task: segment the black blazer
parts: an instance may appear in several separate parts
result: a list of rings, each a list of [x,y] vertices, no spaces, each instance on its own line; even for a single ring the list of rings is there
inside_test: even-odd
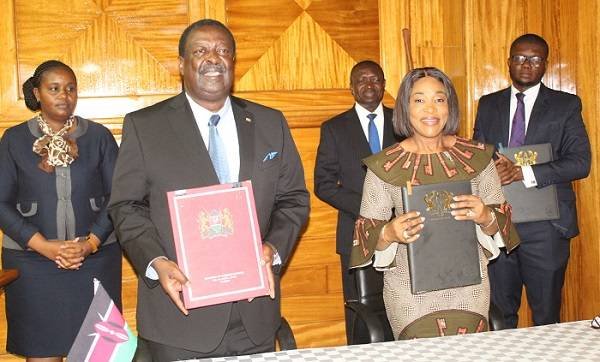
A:
[[[564,238],[572,238],[579,233],[576,210],[575,195],[571,185],[572,181],[586,177],[590,171],[591,156],[589,140],[581,114],[582,105],[579,97],[565,92],[553,90],[541,84],[540,90],[532,110],[526,134],[525,144],[549,143],[552,145],[554,162],[532,166],[539,188],[552,184],[556,184],[559,203],[560,219],[552,221],[552,224]],[[486,143],[496,145],[501,144],[507,148],[510,117],[510,100],[511,90],[509,88],[484,96],[480,99],[474,129],[474,138]]]
[[[320,143],[318,147],[314,175],[314,192],[322,200],[338,210],[338,216],[336,236],[336,252],[344,257],[349,258],[351,252],[354,226],[360,210],[363,186],[366,170],[362,160],[372,154],[354,107],[336,116],[322,124],[321,128]],[[392,125],[393,110],[383,106],[384,118],[383,147],[388,147],[397,141]]]
[[[32,151],[32,146],[36,138],[43,136],[35,118],[10,128],[5,132],[0,142],[0,229],[23,249],[27,249],[27,242],[38,231],[48,239],[62,239],[70,237],[57,229],[57,172],[47,173],[38,168],[40,157]],[[84,236],[92,232],[103,242],[107,240],[113,229],[106,210],[118,148],[114,138],[108,129],[103,125],[78,117],[78,126],[70,137],[76,141],[80,155],[69,167],[71,193],[70,200],[75,216],[75,236]]]
[[[195,351],[210,352],[220,343],[228,325],[232,304],[228,303],[188,310],[188,317],[182,314],[157,283],[145,277],[146,268],[151,260],[162,255],[176,261],[176,256],[166,195],[166,191],[213,185],[219,182],[185,94],[181,94],[160,103],[126,115],[123,128],[123,138],[115,169],[109,209],[120,242],[138,275],[137,326],[142,337],[166,345]],[[231,97],[232,109],[237,127],[240,157],[239,180],[252,180],[258,219],[262,238],[276,247],[284,264],[288,259],[309,214],[309,195],[306,189],[302,164],[285,119],[281,112],[239,98]],[[248,335],[258,345],[274,335],[280,323],[279,288],[276,284],[276,300],[271,300],[268,296],[256,298],[250,303],[246,301],[237,302],[241,318]],[[274,152],[276,157],[265,157]]]

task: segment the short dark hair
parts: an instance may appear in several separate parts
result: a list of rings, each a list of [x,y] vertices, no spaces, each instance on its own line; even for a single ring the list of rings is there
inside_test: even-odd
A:
[[[356,71],[364,66],[373,66],[376,68],[385,76],[381,67],[377,62],[370,60],[364,60],[355,64],[352,68],[350,74],[350,84],[352,84],[352,77]]]
[[[522,43],[529,43],[536,44],[540,46],[544,49],[545,54],[545,58],[547,58],[549,54],[549,47],[546,41],[540,36],[536,34],[531,33],[527,33],[520,36],[515,39],[512,43],[510,47],[510,53],[512,53],[515,46]]]
[[[434,67],[424,67],[422,68],[417,68],[408,72],[403,79],[399,89],[395,104],[393,122],[395,132],[406,137],[412,136],[414,132],[410,123],[410,116],[409,109],[411,92],[415,83],[420,79],[426,77],[431,77],[439,81],[443,84],[447,94],[448,106],[449,114],[447,122],[443,130],[443,135],[454,135],[457,133],[459,124],[459,117],[458,96],[450,78],[440,70]]]
[[[22,88],[24,96],[24,101],[27,108],[35,112],[39,110],[40,106],[39,102],[36,98],[33,91],[34,88],[39,88],[41,79],[44,73],[50,70],[57,68],[61,68],[65,69],[70,72],[75,80],[76,80],[75,74],[71,67],[57,60],[47,60],[39,65],[35,70],[33,75],[29,78],[23,83]]]
[[[202,27],[206,26],[210,26],[218,28],[224,30],[227,35],[230,39],[233,45],[233,54],[235,55],[236,48],[236,44],[235,39],[233,35],[229,29],[222,23],[216,20],[212,19],[202,19],[191,24],[184,30],[179,40],[179,56],[183,57],[185,54],[185,49],[186,43],[190,33],[195,30]]]

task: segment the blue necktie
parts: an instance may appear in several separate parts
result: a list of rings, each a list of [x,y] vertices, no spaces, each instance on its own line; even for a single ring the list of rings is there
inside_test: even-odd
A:
[[[369,120],[368,129],[368,133],[369,145],[371,150],[373,154],[377,153],[381,151],[381,148],[380,141],[376,125],[375,124],[374,120],[377,115],[375,114],[368,114],[367,117]]]
[[[517,107],[513,118],[511,131],[511,135],[509,143],[509,147],[518,147],[523,145],[525,140],[525,108],[523,99],[525,95],[522,93],[516,93],[517,101]]]
[[[229,182],[229,170],[225,146],[217,130],[217,125],[220,119],[219,115],[215,114],[211,116],[208,124],[209,128],[209,144],[208,151],[215,171],[219,179],[220,183],[225,183]]]

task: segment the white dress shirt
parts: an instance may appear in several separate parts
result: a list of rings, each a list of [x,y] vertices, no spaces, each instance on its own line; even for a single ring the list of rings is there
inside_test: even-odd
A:
[[[238,136],[236,124],[231,105],[230,97],[227,98],[223,106],[219,111],[215,112],[210,111],[198,104],[186,93],[186,97],[190,105],[195,120],[207,150],[209,146],[209,119],[214,114],[218,114],[220,119],[217,125],[217,129],[221,138],[226,146],[226,151],[230,178],[227,182],[235,182],[239,181],[239,177],[240,161]],[[168,259],[164,256],[160,256],[151,260],[147,267],[145,275],[148,279],[158,280],[158,274],[152,266],[153,262],[158,259]],[[274,252],[272,265],[280,265],[282,262],[279,254],[275,247],[268,243]],[[197,171],[202,173],[202,170]]]
[[[539,82],[538,84],[522,92],[524,96],[523,100],[525,108],[525,131],[526,133],[533,107],[539,93],[541,85]],[[537,186],[537,182],[531,166],[521,166],[524,179],[522,181],[526,188],[534,187]],[[513,86],[511,86],[509,129],[509,141],[512,131],[512,122],[517,106],[516,94],[521,92]]]
[[[217,127],[218,132],[223,141],[226,146],[226,152],[230,179],[226,182],[237,182],[239,177],[240,160],[239,153],[239,145],[236,125],[229,96],[227,97],[223,106],[218,112],[212,112],[196,103],[186,92],[185,95],[189,103],[196,123],[206,148],[208,151],[209,143],[209,119],[214,114],[218,114],[220,117]],[[167,259],[164,255],[154,259],[148,264],[145,275],[148,279],[158,280],[158,275],[156,271],[152,266],[152,263],[159,258]],[[203,172],[201,169],[197,172]]]
[[[377,115],[374,120],[378,133],[380,145],[380,149],[383,149],[383,143],[384,121],[384,116],[382,103],[380,103],[376,109],[372,112],[361,106],[360,104],[356,103],[355,105],[355,109],[359,118],[363,132],[368,143],[369,137],[368,127],[370,119],[366,116],[373,113]]]
[[[226,152],[230,179],[226,182],[235,182],[239,181],[239,171],[240,165],[239,146],[237,130],[229,96],[223,106],[219,111],[215,112],[210,111],[198,104],[186,93],[186,97],[189,103],[197,125],[207,150],[209,147],[209,120],[212,115],[217,114],[221,117],[217,125],[217,129],[220,136],[226,146]]]

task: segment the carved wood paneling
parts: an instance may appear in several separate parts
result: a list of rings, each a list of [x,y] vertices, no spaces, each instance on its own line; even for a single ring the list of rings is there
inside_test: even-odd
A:
[[[320,0],[312,0],[309,5],[305,8],[307,13],[316,24],[324,30],[332,39],[337,44],[347,53],[349,57],[355,60],[372,59],[370,60],[379,61],[379,51],[380,45],[379,36],[379,22],[378,5],[377,1],[369,0],[356,0],[342,1]],[[347,78],[347,73],[341,73]],[[318,61],[320,57],[313,58]]]
[[[136,0],[123,0],[101,1],[84,0],[72,2],[54,1],[35,0],[27,1],[16,0],[15,4],[16,36],[18,50],[19,78],[20,84],[31,75],[38,64],[44,59],[60,59],[72,66],[78,76],[80,96],[103,96],[176,93],[180,88],[177,54],[173,52],[182,31],[188,24],[187,0],[165,0],[147,1],[142,4]]]
[[[236,85],[236,90],[242,91],[251,89],[261,91],[273,90],[316,89],[326,89],[345,88],[348,83],[348,74],[353,64],[352,58],[306,13],[301,13],[286,30],[258,60],[240,80]],[[276,77],[265,77],[264,74],[276,74]]]

